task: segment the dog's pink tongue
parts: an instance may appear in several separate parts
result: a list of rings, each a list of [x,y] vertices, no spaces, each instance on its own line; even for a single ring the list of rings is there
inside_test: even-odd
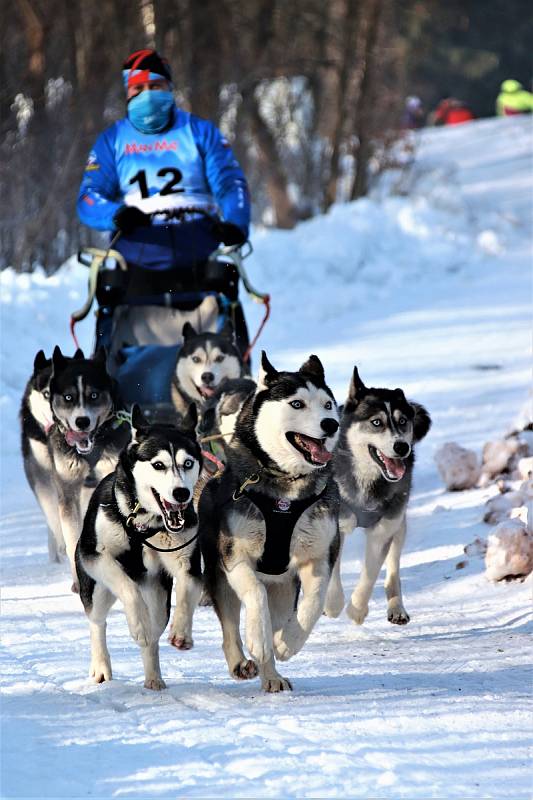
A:
[[[205,386],[201,385],[200,390],[201,395],[208,398],[213,396],[215,393],[215,387]]]
[[[74,446],[76,443],[84,445],[88,445],[89,441],[89,437],[88,433],[80,431],[68,430],[65,436],[66,441],[69,446]]]
[[[332,453],[327,450],[323,444],[316,440],[300,434],[300,437],[309,453],[310,453],[313,460],[318,463],[324,464],[330,461],[332,457]]]
[[[406,463],[401,459],[388,458],[381,452],[381,456],[385,464],[388,471],[392,475],[397,479],[401,479],[405,473],[406,469]]]

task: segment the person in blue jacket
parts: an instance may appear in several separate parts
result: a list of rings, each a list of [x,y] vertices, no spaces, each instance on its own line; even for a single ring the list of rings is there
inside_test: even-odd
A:
[[[246,179],[229,145],[215,125],[176,106],[172,92],[172,78],[168,62],[151,48],[132,53],[123,64],[123,78],[127,96],[127,115],[100,134],[88,158],[80,188],[77,207],[81,222],[95,229],[121,233],[113,247],[121,252],[130,267],[149,271],[152,276],[165,270],[184,275],[203,262],[220,244],[235,245],[244,243],[248,237],[250,218],[250,203]],[[220,221],[216,222],[199,214],[187,216],[186,221],[171,220],[152,212],[179,206],[199,207],[218,215]]]

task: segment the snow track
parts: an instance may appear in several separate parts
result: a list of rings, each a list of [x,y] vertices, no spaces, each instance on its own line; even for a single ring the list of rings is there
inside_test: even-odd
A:
[[[400,628],[387,623],[382,577],[378,582],[364,627],[355,627],[344,614],[337,620],[321,619],[302,652],[280,669],[294,684],[294,693],[262,695],[258,681],[236,683],[227,675],[218,623],[210,607],[197,609],[193,651],[179,653],[161,638],[161,663],[168,689],[158,694],[144,689],[142,663],[119,604],[109,615],[108,634],[114,681],[96,687],[88,678],[90,636],[78,596],[71,595],[68,565],[48,563],[45,524],[21,473],[16,416],[19,400],[36,351],[58,343],[68,351],[66,309],[80,305],[86,277],[80,268],[66,267],[52,279],[3,273],[3,341],[0,407],[3,414],[3,486],[0,531],[2,586],[1,688],[2,692],[2,796],[42,798],[370,797],[385,798],[529,798],[531,794],[531,578],[524,583],[488,584],[480,558],[465,559],[463,547],[490,529],[481,522],[483,503],[494,489],[448,494],[442,488],[431,456],[442,443],[453,439],[479,450],[485,440],[504,434],[526,398],[529,375],[529,331],[530,207],[523,179],[532,155],[529,121],[514,118],[424,134],[408,198],[375,198],[344,206],[291,232],[257,233],[251,278],[272,291],[275,314],[262,342],[275,366],[291,368],[316,351],[339,400],[343,400],[354,362],[368,385],[399,385],[430,409],[435,427],[419,449],[401,573],[410,625]],[[364,537],[357,532],[348,540],[342,573],[347,598],[359,572]]]

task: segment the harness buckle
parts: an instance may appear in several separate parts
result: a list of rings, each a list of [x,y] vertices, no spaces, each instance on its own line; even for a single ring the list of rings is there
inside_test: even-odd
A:
[[[133,510],[127,518],[126,521],[126,525],[127,527],[131,527],[134,523],[138,512],[141,508],[141,504],[138,500]]]
[[[246,478],[240,487],[234,491],[233,496],[233,500],[235,501],[239,500],[242,496],[246,488],[250,485],[254,485],[258,483],[261,479],[260,473],[255,473],[250,476]]]

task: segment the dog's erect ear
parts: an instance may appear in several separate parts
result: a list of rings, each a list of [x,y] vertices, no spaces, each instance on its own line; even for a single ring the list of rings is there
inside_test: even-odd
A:
[[[225,338],[230,339],[233,343],[234,337],[234,328],[231,320],[227,319],[222,328],[219,334]]]
[[[424,438],[428,432],[431,426],[431,419],[429,414],[425,408],[421,404],[414,402],[409,402],[415,413],[413,424],[413,440],[417,442]]]
[[[267,388],[278,378],[279,372],[272,366],[267,357],[265,351],[262,351],[261,356],[261,364],[258,376],[257,387],[258,392]]]
[[[67,363],[67,359],[62,353],[60,347],[56,345],[54,349],[52,357],[53,369],[54,374],[56,374],[64,369]]]
[[[344,413],[351,413],[354,411],[360,400],[367,390],[359,375],[357,366],[354,366],[353,373],[349,388],[348,397],[344,407]]]
[[[314,378],[320,383],[324,383],[325,379],[324,368],[319,358],[315,355],[310,355],[307,361],[300,367],[299,372],[311,375]]]
[[[215,428],[216,422],[216,406],[212,406],[207,408],[203,411],[201,420],[200,425],[198,430],[199,434],[206,436],[212,434]]]
[[[192,402],[178,424],[178,428],[184,433],[191,436],[195,435],[196,428],[198,420],[197,406]]]
[[[38,372],[48,367],[49,365],[49,361],[46,357],[43,350],[39,350],[34,359],[34,373]]]
[[[96,363],[105,365],[106,363],[107,356],[105,347],[100,345],[96,350],[93,356],[92,360]]]
[[[182,336],[185,341],[190,338],[194,337],[198,335],[196,331],[190,323],[186,322],[183,327],[182,332]]]
[[[149,426],[149,423],[142,413],[140,408],[137,404],[133,404],[131,411],[132,443],[138,440]]]
[[[361,398],[367,391],[366,387],[360,378],[357,366],[354,366],[353,373],[349,388],[348,397],[343,408],[343,413],[348,414],[353,413]]]
[[[77,348],[74,354],[73,358],[76,360],[84,360],[85,358],[83,351],[81,348]]]

